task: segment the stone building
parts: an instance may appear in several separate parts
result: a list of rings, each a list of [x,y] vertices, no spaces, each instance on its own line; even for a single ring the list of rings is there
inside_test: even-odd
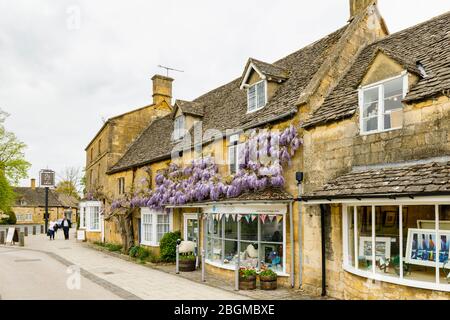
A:
[[[16,216],[17,220],[17,224],[39,224],[44,223],[45,203],[45,188],[36,187],[36,183],[35,179],[31,179],[30,187],[15,187],[14,191],[16,195],[16,201],[12,209]],[[78,201],[75,199],[70,197],[58,195],[54,190],[50,189],[49,192],[48,211],[50,215],[49,220],[56,220],[61,219],[65,216],[74,219],[77,213],[78,207]]]
[[[435,247],[448,248],[445,241],[449,200],[449,124],[448,120],[449,54],[442,44],[448,40],[449,13],[390,36],[375,2],[351,0],[350,19],[346,26],[272,64],[251,58],[244,67],[242,76],[191,101],[176,100],[173,106],[167,105],[166,113],[151,119],[132,136],[122,154],[104,168],[99,178],[102,194],[84,208],[80,214],[97,225],[97,234],[86,233],[89,241],[96,241],[100,232],[105,242],[133,241],[158,253],[159,241],[166,232],[180,230],[184,239],[196,241],[200,250],[205,250],[207,270],[232,281],[237,264],[258,269],[265,265],[277,272],[282,285],[302,288],[311,294],[325,294],[338,298],[423,298],[446,297],[449,290],[445,277],[446,254]],[[278,139],[280,150],[267,149],[272,158],[256,167],[248,155],[255,140],[259,146]],[[418,243],[423,236],[428,242],[428,249]],[[265,157],[258,152],[258,162]]]

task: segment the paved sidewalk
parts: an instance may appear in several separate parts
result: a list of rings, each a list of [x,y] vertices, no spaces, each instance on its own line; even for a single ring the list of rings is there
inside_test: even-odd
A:
[[[249,298],[239,294],[208,286],[174,275],[120,259],[104,253],[88,248],[85,244],[74,241],[75,231],[71,230],[71,240],[65,241],[62,232],[58,232],[55,241],[50,241],[45,235],[29,236],[25,238],[25,246],[22,250],[31,250],[45,252],[66,265],[78,265],[82,270],[82,274],[120,297],[132,299],[137,298],[153,300],[241,300]]]

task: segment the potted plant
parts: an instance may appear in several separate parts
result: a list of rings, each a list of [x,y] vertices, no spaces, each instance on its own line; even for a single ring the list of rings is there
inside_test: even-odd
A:
[[[192,254],[188,254],[190,255],[180,255],[179,258],[179,271],[186,272],[190,272],[195,271],[196,263],[196,256]]]
[[[241,267],[239,271],[239,289],[242,290],[252,290],[256,289],[256,280],[257,274],[256,270],[252,267]]]
[[[260,286],[261,290],[276,290],[277,288],[277,275],[273,270],[269,269],[264,269],[266,270],[261,271],[259,275],[260,281]]]

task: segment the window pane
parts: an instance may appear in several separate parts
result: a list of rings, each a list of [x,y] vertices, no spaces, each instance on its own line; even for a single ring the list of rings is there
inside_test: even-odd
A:
[[[376,117],[372,118],[366,119],[363,120],[363,131],[366,132],[377,130],[378,130],[378,118]]]
[[[347,235],[348,239],[348,244],[347,251],[348,261],[347,261],[349,265],[354,267],[355,265],[355,251],[354,230],[355,226],[354,219],[354,207],[348,207],[347,210],[347,217],[348,231]]]
[[[260,256],[262,261],[266,266],[275,271],[282,272],[283,270],[283,244],[277,244],[261,243],[260,250]]]
[[[225,219],[225,238],[228,239],[237,239],[237,222],[232,219],[231,216],[227,219]]]
[[[358,269],[370,272],[372,272],[372,207],[370,206],[357,207],[357,224],[358,254]]]
[[[274,242],[283,242],[283,221],[282,219],[278,222],[276,217],[283,217],[281,216],[275,216],[271,222],[269,218],[267,218],[263,224],[261,221],[261,241]]]
[[[250,267],[257,268],[258,266],[258,244],[257,242],[251,243],[245,242],[241,242],[241,265],[245,267]]]
[[[375,210],[376,252],[376,272],[386,276],[399,277],[400,275],[400,248],[399,211],[399,206],[383,206],[381,207],[376,207]]]
[[[222,264],[222,240],[212,239],[212,251],[211,258],[214,262]]]
[[[363,96],[364,102],[363,100],[364,105],[369,105],[374,103],[378,103],[379,97],[379,87],[377,87],[373,88],[364,90]]]
[[[251,215],[244,215],[241,220],[241,240],[256,241],[258,240],[258,216],[253,214],[254,220],[252,220]]]
[[[224,265],[235,265],[237,261],[237,241],[235,241],[225,240],[225,251],[224,262],[223,260]]]
[[[248,89],[248,110],[251,111],[255,110],[256,108],[256,88],[257,87],[253,86]]]
[[[439,211],[439,223],[440,225],[439,230],[440,247],[439,262],[441,263],[440,268],[440,275],[439,280],[441,284],[446,284],[450,286],[450,264],[449,260],[450,246],[450,204],[445,206],[440,206]]]
[[[384,84],[384,98],[387,99],[394,97],[400,97],[400,101],[403,94],[403,77],[393,80],[389,81]]]
[[[389,111],[388,113],[384,115],[384,129],[386,130],[396,128],[401,128],[403,125],[403,112],[402,108],[397,110]]]
[[[436,245],[435,222],[435,206],[430,206],[406,206],[403,211],[404,233],[403,237],[404,241],[405,266],[404,277],[405,279],[429,282],[436,282]]]
[[[230,146],[228,150],[229,154],[229,160],[230,174],[235,174],[236,172],[236,146],[232,145],[234,146]]]
[[[262,108],[265,104],[265,81],[263,81],[257,84],[257,108]]]

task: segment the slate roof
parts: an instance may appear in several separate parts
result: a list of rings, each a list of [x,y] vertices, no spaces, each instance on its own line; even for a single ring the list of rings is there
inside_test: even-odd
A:
[[[258,70],[259,71],[264,75],[268,77],[274,78],[276,80],[285,80],[288,78],[289,72],[284,68],[278,65],[268,63],[252,58],[250,58],[244,71],[244,73],[246,73],[248,67],[252,62]],[[241,83],[243,79],[245,75],[246,74],[243,74]]]
[[[26,204],[23,207],[45,207],[45,188],[40,188],[36,187],[34,190],[30,187],[15,187],[14,191],[16,195],[16,206],[23,206],[20,204],[20,200],[25,200]],[[59,201],[57,193],[50,189],[49,192],[49,207],[61,207],[65,206]]]
[[[183,113],[201,117],[203,117],[204,113],[204,107],[203,105],[199,103],[181,100],[177,100],[174,105],[178,107],[181,109]]]
[[[75,197],[63,194],[58,194],[58,199],[62,206],[66,207],[67,208],[77,208],[79,204],[79,199],[78,201]]]
[[[353,116],[358,108],[358,97],[357,90],[359,85],[375,56],[380,50],[401,64],[408,70],[422,76],[420,80],[410,91],[404,100],[409,102],[439,95],[445,89],[450,89],[450,11],[426,22],[391,35],[366,47],[360,54],[348,72],[325,100],[322,106],[302,125],[306,128],[323,124]],[[426,73],[425,77],[421,73],[417,63],[422,65]]]
[[[437,162],[385,168],[359,171],[353,171],[343,175],[325,185],[320,189],[305,196],[305,200],[312,199],[330,199],[366,197],[369,196],[377,197],[410,196],[419,195],[424,196],[434,194],[450,195],[450,161],[448,162]]]
[[[228,129],[242,128],[246,129],[277,120],[281,117],[288,117],[294,115],[297,111],[297,103],[303,91],[307,87],[311,80],[347,29],[348,25],[318,41],[271,64],[270,72],[278,73],[280,69],[288,72],[288,78],[279,88],[264,108],[251,114],[247,114],[247,96],[245,91],[240,89],[241,77],[234,80],[199,97],[191,102],[204,108],[202,123],[203,132],[209,129],[216,129],[224,133]],[[124,156],[110,169],[109,173],[118,172],[133,167],[140,166],[169,157],[173,146],[171,135],[173,131],[172,115],[154,121],[130,147]],[[257,62],[259,66],[269,72],[269,64]]]

